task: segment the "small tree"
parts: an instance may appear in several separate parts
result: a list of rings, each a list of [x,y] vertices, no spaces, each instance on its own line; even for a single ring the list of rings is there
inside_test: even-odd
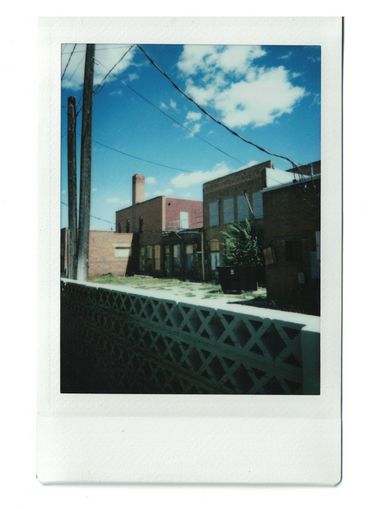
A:
[[[223,232],[224,242],[224,260],[226,265],[241,266],[256,266],[262,264],[262,260],[257,237],[253,231],[249,221],[246,220],[238,224],[231,224],[226,231]]]

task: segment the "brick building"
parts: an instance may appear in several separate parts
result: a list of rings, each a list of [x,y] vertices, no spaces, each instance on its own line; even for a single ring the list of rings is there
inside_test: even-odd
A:
[[[257,234],[261,243],[263,238],[263,208],[262,189],[278,184],[292,181],[294,177],[292,173],[274,169],[271,160],[240,170],[208,182],[203,185],[203,210],[204,228],[205,262],[207,278],[212,279],[216,278],[216,267],[222,263],[223,251],[223,237],[222,233],[226,228],[228,224],[241,222],[247,219],[253,219]],[[261,272],[258,279],[262,280]]]
[[[106,274],[110,274],[118,276],[125,276],[130,270],[131,258],[132,234],[128,233],[118,233],[107,231],[90,231],[89,238],[89,248],[88,271],[88,276],[96,276]],[[67,273],[68,230],[64,227],[61,231],[61,273]]]
[[[144,194],[145,176],[136,174],[132,178],[132,205],[116,212],[116,232],[133,233],[132,250],[132,269],[134,273],[164,276],[186,277],[195,279],[199,277],[193,273],[193,266],[195,267],[199,264],[190,261],[196,258],[200,250],[201,240],[201,230],[203,223],[202,205],[201,201],[172,198],[164,196],[158,196],[144,201]]]
[[[320,314],[320,174],[312,177],[306,176],[292,183],[277,186],[263,191],[263,219],[267,293],[269,299],[273,300],[279,305],[294,306],[297,311],[315,314]]]

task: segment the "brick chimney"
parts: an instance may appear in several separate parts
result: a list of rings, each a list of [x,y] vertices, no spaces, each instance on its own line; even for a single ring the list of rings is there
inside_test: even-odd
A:
[[[135,174],[132,178],[132,204],[140,203],[140,202],[144,201],[144,189],[145,179],[144,175]]]

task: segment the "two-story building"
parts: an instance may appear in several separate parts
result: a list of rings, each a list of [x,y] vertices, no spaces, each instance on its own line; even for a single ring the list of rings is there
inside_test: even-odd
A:
[[[298,179],[294,182],[268,188],[263,190],[264,228],[264,247],[267,289],[268,300],[275,301],[277,305],[286,306],[306,313],[319,314],[320,308],[320,167],[318,172]]]
[[[203,221],[202,205],[201,201],[159,196],[145,200],[145,175],[134,174],[132,178],[132,205],[116,212],[116,232],[133,233],[132,254],[132,272],[136,273],[163,276],[187,277],[193,279],[201,279],[201,262],[199,258],[201,251],[201,241]]]
[[[271,160],[250,167],[244,168],[208,182],[203,185],[203,207],[204,229],[205,258],[206,274],[208,279],[216,279],[216,269],[222,262],[224,249],[223,240],[223,233],[230,223],[239,223],[247,219],[252,220],[260,243],[263,244],[263,204],[262,189],[272,186],[293,181],[294,175],[285,171],[274,169]],[[259,275],[259,282],[263,283],[264,278],[261,270]]]

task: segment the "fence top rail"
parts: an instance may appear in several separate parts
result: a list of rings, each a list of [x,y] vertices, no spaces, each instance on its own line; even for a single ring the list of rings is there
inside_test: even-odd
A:
[[[320,317],[298,313],[246,305],[220,302],[216,299],[203,299],[192,297],[184,297],[170,296],[163,290],[154,289],[150,290],[134,288],[129,286],[110,284],[102,284],[90,282],[80,282],[65,278],[60,279],[66,284],[74,284],[82,286],[113,291],[138,296],[147,297],[158,299],[177,304],[189,305],[193,307],[207,308],[222,311],[226,311],[238,315],[245,315],[250,318],[267,319],[283,322],[287,322],[291,324],[300,326],[305,331],[320,333]]]

